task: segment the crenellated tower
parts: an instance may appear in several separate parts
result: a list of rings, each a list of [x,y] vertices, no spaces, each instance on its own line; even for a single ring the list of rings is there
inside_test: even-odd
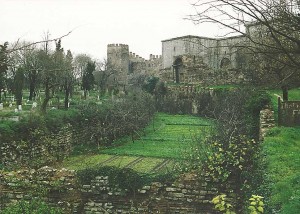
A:
[[[113,70],[114,70],[115,76],[115,81],[116,81],[121,85],[126,85],[127,83],[127,76],[129,72],[129,46],[125,44],[108,44],[107,47],[107,57],[108,69]]]

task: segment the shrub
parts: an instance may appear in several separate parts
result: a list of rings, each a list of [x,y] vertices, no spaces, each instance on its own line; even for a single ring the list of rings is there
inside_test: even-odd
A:
[[[212,199],[212,203],[216,206],[214,208],[217,210],[226,214],[237,214],[233,211],[233,207],[231,203],[228,202],[230,202],[225,194],[222,194],[217,196]]]
[[[22,200],[20,201],[15,204],[13,204],[8,207],[1,212],[3,214],[47,214],[63,214],[63,211],[60,209],[51,207],[41,200],[34,199],[30,201],[26,201]]]
[[[149,184],[152,182],[170,183],[174,182],[177,177],[178,177],[176,173],[170,173],[170,172],[162,174],[141,174],[129,168],[119,168],[112,166],[97,166],[99,167],[89,168],[77,171],[76,175],[80,184],[90,184],[91,180],[95,179],[96,176],[109,176],[109,185],[120,188],[123,190],[126,190],[132,193],[135,193],[139,189],[145,185]]]
[[[6,141],[12,137],[14,133],[13,127],[15,122],[11,121],[0,121],[0,134],[1,142],[2,142]]]
[[[262,200],[263,198],[262,196],[254,195],[252,195],[250,199],[249,198],[250,204],[248,208],[250,210],[250,214],[259,214],[264,212],[264,204]]]
[[[44,119],[45,120],[45,124],[50,133],[57,133],[61,127],[68,123],[76,123],[76,121],[75,119],[79,113],[79,111],[75,109],[71,109],[67,110],[56,110],[47,112]]]
[[[99,166],[101,167],[90,168],[84,169],[77,172],[77,176],[81,184],[90,184],[91,180],[95,179],[96,176],[108,176],[109,178],[110,185],[121,188],[123,190],[129,190],[130,192],[134,192],[138,189],[142,187],[147,179],[144,180],[142,175],[139,174],[135,171],[131,169],[127,168],[121,168],[106,166]]]

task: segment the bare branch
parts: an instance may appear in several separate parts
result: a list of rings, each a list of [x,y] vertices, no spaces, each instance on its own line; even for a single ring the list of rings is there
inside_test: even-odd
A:
[[[70,31],[67,33],[59,37],[52,39],[46,39],[41,41],[35,42],[19,47],[17,47],[18,43],[20,39],[18,39],[13,48],[9,50],[8,49],[8,53],[9,53],[23,49],[27,48],[34,45],[43,43],[47,42],[51,42],[55,41],[55,42],[61,39],[70,35],[73,31],[72,29],[71,31]]]

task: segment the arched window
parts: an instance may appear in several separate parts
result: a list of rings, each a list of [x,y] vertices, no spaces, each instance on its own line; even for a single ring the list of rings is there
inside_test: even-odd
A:
[[[220,67],[221,68],[227,68],[231,66],[231,62],[230,59],[229,59],[225,57],[221,60]]]

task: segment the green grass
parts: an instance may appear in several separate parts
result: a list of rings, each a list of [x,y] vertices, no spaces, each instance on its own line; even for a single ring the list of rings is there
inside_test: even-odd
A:
[[[293,101],[294,100],[300,100],[300,88],[293,88],[295,89],[290,89],[289,92],[289,100]],[[282,98],[282,90],[278,89],[274,90],[268,90],[269,94],[272,95],[272,99],[277,102],[277,96],[275,96],[275,94],[281,96]]]
[[[125,167],[130,163],[137,159],[137,157],[129,156],[118,156],[118,158],[111,161],[103,165],[108,166],[113,166],[121,168]]]
[[[263,150],[266,155],[266,161],[267,167],[265,172],[267,179],[267,186],[270,191],[269,205],[274,210],[281,210],[278,213],[284,214],[299,213],[300,207],[300,127],[292,128],[281,127],[279,128],[275,128],[270,131],[268,137],[266,137],[263,146]]]
[[[145,158],[132,167],[132,169],[139,172],[150,173],[153,168],[157,166],[157,165],[162,163],[163,161],[163,159],[155,158]]]
[[[182,158],[182,151],[186,150],[186,149],[191,147],[195,143],[193,139],[200,136],[205,136],[210,130],[213,123],[209,120],[193,116],[183,115],[170,115],[162,113],[158,113],[154,120],[154,127],[150,124],[145,130],[146,136],[139,136],[141,137],[133,142],[129,137],[121,139],[114,144],[118,145],[122,145],[102,150],[101,153],[108,154],[120,155],[141,156],[147,157],[168,158]]]
[[[218,89],[232,89],[240,87],[237,85],[215,85],[213,86],[209,86],[209,88]]]
[[[70,157],[62,163],[62,167],[77,170],[94,167],[99,165],[108,166],[125,167],[142,156],[144,158],[130,168],[142,173],[150,173],[156,166],[161,164],[166,159],[173,159],[157,173],[164,172],[168,172],[172,171],[176,160],[184,159],[183,153],[191,148],[197,141],[195,140],[207,135],[211,130],[213,125],[213,121],[203,118],[186,115],[171,115],[163,113],[157,113],[153,121],[140,134],[139,138],[132,142],[131,137],[125,137],[114,142],[114,147],[99,150],[97,155],[96,148],[93,149],[89,148],[86,150],[82,147],[79,152],[74,151],[73,154],[77,154]],[[94,155],[84,155],[89,151],[93,151]],[[105,161],[107,160],[115,156],[115,155],[119,157],[110,161]]]
[[[62,163],[62,167],[64,167],[73,170],[78,170],[96,166],[109,159],[113,157],[112,155],[108,155],[105,154],[101,155],[84,155],[72,156],[68,158]]]

